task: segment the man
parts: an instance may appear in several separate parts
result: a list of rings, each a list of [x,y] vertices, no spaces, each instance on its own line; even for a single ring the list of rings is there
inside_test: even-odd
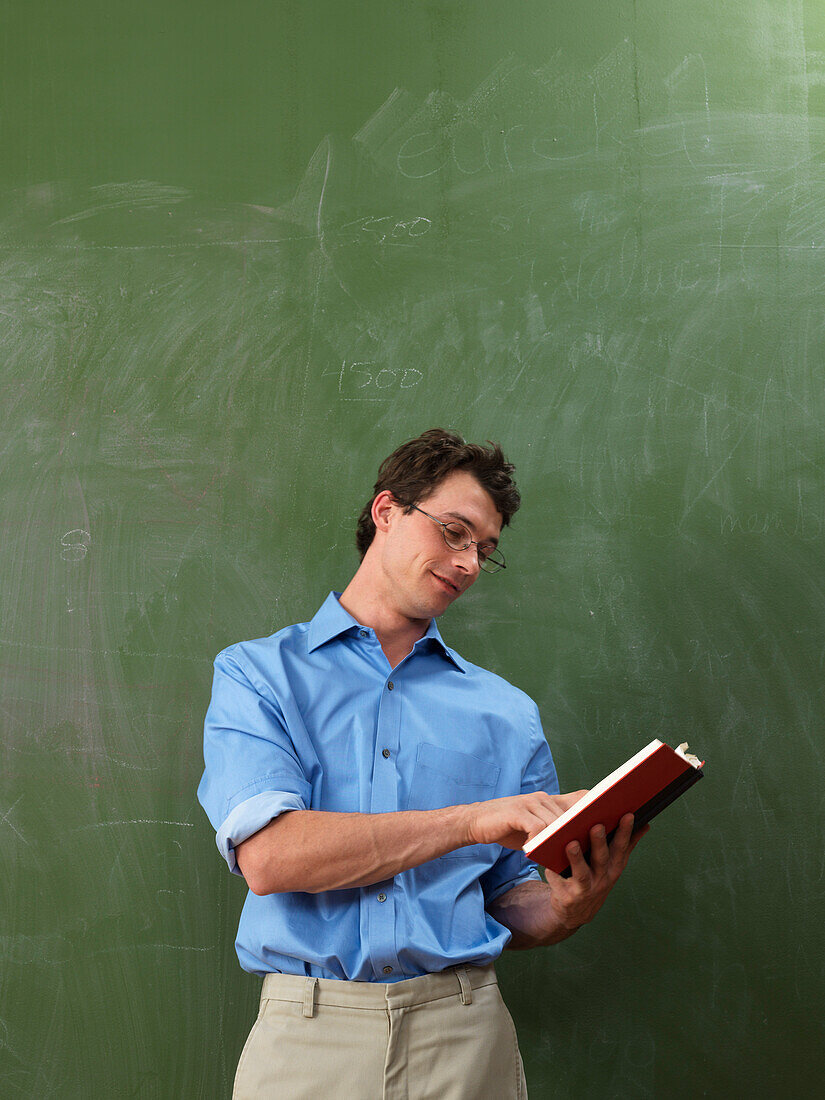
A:
[[[205,772],[198,792],[230,868],[250,886],[235,944],[242,967],[265,977],[260,1012],[240,1061],[233,1095],[238,1099],[326,1097],[356,1100],[509,1098],[527,1095],[512,1023],[498,992],[493,964],[503,949],[558,943],[593,918],[621,873],[636,842],[628,814],[608,847],[603,828],[593,830],[590,863],[574,845],[567,849],[573,873],[566,879],[547,871],[546,885],[520,847],[585,793],[562,795],[534,702],[500,678],[465,661],[441,640],[435,621],[480,575],[505,567],[498,538],[521,502],[508,464],[498,446],[479,447],[435,428],[398,448],[381,466],[375,489],[359,520],[357,540],[362,562],[342,595],[331,594],[311,622],[284,629],[269,638],[232,646],[216,658],[213,694],[205,726]]]

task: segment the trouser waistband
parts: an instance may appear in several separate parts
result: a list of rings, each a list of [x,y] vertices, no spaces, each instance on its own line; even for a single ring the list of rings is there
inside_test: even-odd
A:
[[[497,983],[494,964],[483,966],[462,966],[393,983],[376,983],[314,978],[279,973],[267,974],[264,979],[261,1000],[275,1000],[303,1003],[303,1015],[312,1016],[317,1006],[384,1010],[406,1008],[447,997],[458,996],[464,1005],[472,1004],[472,990]]]

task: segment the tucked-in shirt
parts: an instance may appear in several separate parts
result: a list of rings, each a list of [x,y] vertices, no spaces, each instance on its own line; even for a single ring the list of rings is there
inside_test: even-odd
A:
[[[231,871],[240,874],[234,855],[238,845],[287,810],[376,813],[434,809],[534,791],[558,792],[556,773],[534,701],[502,678],[464,660],[443,642],[434,621],[402,662],[392,669],[373,630],[356,623],[332,592],[311,622],[289,627],[268,638],[234,644],[216,657],[212,697],[205,723],[205,771],[197,793],[216,831],[217,844]],[[484,965],[500,955],[511,935],[486,909],[493,900],[524,881],[541,877],[522,852],[490,844],[466,846],[367,887],[246,896],[235,945],[242,968],[254,973],[282,972],[334,979],[392,982],[462,964]]]

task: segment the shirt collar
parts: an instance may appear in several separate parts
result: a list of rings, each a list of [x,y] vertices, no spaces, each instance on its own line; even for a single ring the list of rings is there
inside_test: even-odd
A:
[[[308,646],[310,652],[345,633],[359,629],[361,625],[342,607],[339,601],[340,593],[331,592],[309,624],[308,633]],[[444,643],[434,619],[432,619],[425,634],[415,643],[413,650],[426,647],[433,649],[437,649],[463,673],[467,672],[466,662],[453,650]]]

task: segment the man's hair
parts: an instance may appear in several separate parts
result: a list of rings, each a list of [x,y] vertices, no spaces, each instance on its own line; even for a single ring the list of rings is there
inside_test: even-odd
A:
[[[434,428],[403,444],[382,462],[372,495],[360,514],[356,534],[356,544],[362,560],[373,540],[376,529],[370,513],[375,496],[387,489],[408,514],[417,503],[431,494],[448,475],[457,470],[470,472],[489,494],[502,518],[502,526],[507,526],[522,502],[513,478],[515,467],[507,461],[499,445],[488,441],[488,446],[466,443],[458,433]]]

